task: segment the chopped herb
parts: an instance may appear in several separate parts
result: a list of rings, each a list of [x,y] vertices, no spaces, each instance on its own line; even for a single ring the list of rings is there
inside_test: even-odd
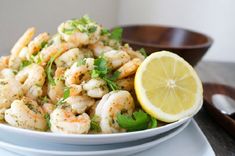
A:
[[[43,41],[40,46],[42,50],[47,44],[47,42],[45,41]]]
[[[92,70],[91,74],[92,78],[96,78],[99,77],[106,81],[107,84],[110,90],[115,90],[119,89],[119,86],[114,82],[118,77],[120,73],[118,72],[114,72],[114,74],[111,74],[110,71],[112,71],[108,68],[107,64],[107,60],[102,56],[100,57],[96,59],[95,59],[94,63],[95,67],[94,70]]]
[[[90,26],[88,29],[89,34],[90,33],[94,33],[97,29],[97,27],[95,26]]]
[[[23,60],[20,65],[19,70],[21,70],[25,67],[31,64],[32,62],[27,60]]]
[[[74,34],[73,33],[77,30],[73,28],[69,29],[64,28],[63,30],[63,34],[64,33],[68,35]]]
[[[97,131],[95,132],[100,132],[101,130],[99,123],[99,117],[95,115],[94,115],[91,120],[90,130]]]
[[[45,103],[49,102],[49,100],[47,96],[45,96],[40,99],[43,103]]]
[[[80,59],[79,61],[78,59],[77,66],[77,67],[83,65],[85,65],[86,61],[85,59]]]
[[[52,65],[55,59],[55,57],[52,57],[47,64],[46,69],[46,73],[49,84],[53,85],[54,87],[56,84],[54,78],[53,80],[52,71]]]
[[[156,119],[152,118],[146,113],[141,110],[134,112],[132,116],[125,114],[121,114],[120,112],[117,116],[117,121],[120,127],[121,127],[127,130],[128,131],[133,131],[144,130],[144,129],[156,127],[157,125]]]
[[[64,92],[63,98],[62,98],[58,101],[57,105],[64,104],[66,99],[70,96],[70,88],[69,87],[65,87]]]
[[[110,39],[113,39],[120,42],[120,41],[122,37],[123,29],[121,28],[117,28],[113,29],[110,35]]]
[[[47,125],[50,129],[51,126],[50,119],[50,116],[47,112],[44,116],[45,120],[46,118]]]
[[[104,28],[102,30],[101,28],[101,33],[102,37],[104,35],[110,34],[110,31],[108,29]]]
[[[146,52],[144,48],[142,48],[138,51],[146,58],[147,56]]]

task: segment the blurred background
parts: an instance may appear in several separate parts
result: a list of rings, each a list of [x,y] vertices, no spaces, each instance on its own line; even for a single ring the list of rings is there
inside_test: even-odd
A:
[[[9,53],[9,51],[19,37],[28,27],[33,26],[37,27],[37,32],[47,31],[53,34],[60,23],[68,19],[81,17],[82,15],[87,14],[92,18],[98,22],[109,28],[119,25],[136,24],[157,24],[173,26],[177,26],[201,32],[210,35],[214,40],[214,44],[203,59],[208,60],[218,61],[235,62],[235,44],[234,40],[235,36],[235,20],[231,17],[235,15],[235,0],[187,0],[145,0],[141,1],[131,0],[52,0],[0,0],[0,51],[1,55]]]

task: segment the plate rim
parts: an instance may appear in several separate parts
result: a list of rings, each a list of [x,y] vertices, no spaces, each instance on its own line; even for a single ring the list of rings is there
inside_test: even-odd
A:
[[[124,152],[131,151],[134,149],[141,149],[145,147],[148,146],[146,149],[163,142],[167,140],[172,138],[177,135],[185,129],[193,120],[191,117],[190,119],[181,125],[183,127],[177,127],[180,129],[178,129],[174,132],[160,138],[156,140],[148,142],[143,143],[139,145],[135,145],[130,147],[126,147],[108,150],[94,151],[81,151],[83,152],[77,151],[65,151],[45,150],[32,148],[19,146],[20,145],[16,145],[9,143],[5,143],[7,142],[0,141],[1,148],[7,150],[10,148],[18,149],[22,151],[23,150],[29,152],[36,152],[42,154],[50,154],[63,155],[67,155],[69,154],[70,156],[75,155],[88,155],[97,154],[95,155],[104,154],[112,154]],[[5,146],[8,146],[8,148],[5,148]],[[138,150],[134,150],[137,152],[138,152]],[[4,143],[4,147],[2,146]],[[139,150],[141,151],[143,150]],[[11,152],[13,152],[12,150]]]

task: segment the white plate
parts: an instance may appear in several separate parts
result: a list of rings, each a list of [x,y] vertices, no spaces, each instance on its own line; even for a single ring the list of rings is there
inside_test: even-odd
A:
[[[35,131],[24,129],[14,127],[4,124],[0,124],[0,132],[1,134],[10,135],[13,137],[17,137],[23,139],[27,139],[29,143],[30,142],[35,141],[45,142],[43,143],[51,142],[63,144],[67,144],[86,145],[97,145],[115,143],[119,143],[137,140],[146,138],[162,134],[171,130],[183,124],[192,118],[186,118],[176,122],[168,124],[164,126],[146,130],[133,132],[124,133],[106,134],[86,134],[82,135],[76,134],[59,134],[48,132],[43,132]]]
[[[155,146],[160,143],[165,141],[173,137],[182,131],[190,122],[190,120],[188,120],[188,122],[177,128],[169,132],[146,139],[141,140],[133,142],[118,144],[107,145],[97,146],[77,146],[71,145],[53,144],[53,145],[48,143],[43,145],[39,145],[41,144],[36,142],[36,143],[32,142],[31,144],[26,144],[28,143],[24,140],[20,140],[17,138],[12,139],[12,137],[11,136],[7,136],[1,135],[0,147],[13,152],[29,156],[60,156],[64,155],[69,156],[108,156],[112,155],[113,156],[117,155],[118,156],[123,155],[121,156],[133,154],[150,148]]]

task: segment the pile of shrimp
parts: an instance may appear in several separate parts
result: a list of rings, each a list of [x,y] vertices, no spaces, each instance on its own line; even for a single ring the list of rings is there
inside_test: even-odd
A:
[[[85,16],[79,19],[69,20],[59,25],[56,34],[51,37],[46,31],[34,37],[36,31],[34,27],[28,29],[19,39],[13,47],[9,56],[2,56],[0,59],[0,121],[16,127],[27,129],[42,131],[50,131],[54,133],[81,134],[95,133],[91,127],[92,119],[95,115],[99,119],[100,133],[110,133],[125,132],[126,130],[120,127],[116,120],[116,113],[126,110],[128,114],[132,114],[135,110],[137,106],[134,102],[134,76],[139,66],[145,57],[139,51],[135,51],[127,45],[121,45],[116,36],[112,37],[111,32],[99,25],[88,17]],[[108,75],[104,77],[98,75],[94,76],[94,70],[97,70],[97,62],[105,60],[104,64],[107,68]],[[117,72],[115,79],[107,79],[108,76],[111,77]],[[109,85],[109,80],[116,86]]]

